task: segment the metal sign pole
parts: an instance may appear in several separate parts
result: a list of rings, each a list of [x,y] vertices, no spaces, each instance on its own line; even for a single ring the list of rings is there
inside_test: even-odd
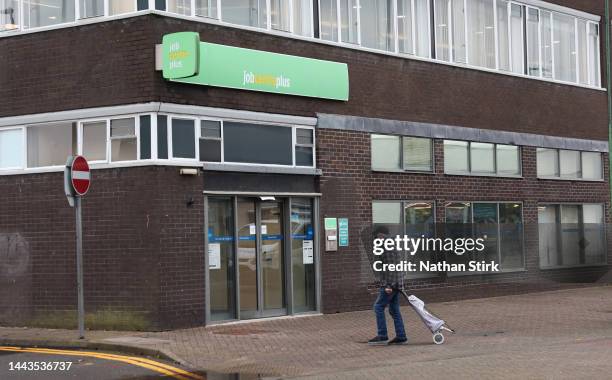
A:
[[[84,305],[83,282],[83,268],[82,245],[82,226],[81,207],[82,199],[79,195],[74,197],[75,202],[76,224],[76,253],[77,275],[78,308],[78,319],[79,339],[84,339]]]

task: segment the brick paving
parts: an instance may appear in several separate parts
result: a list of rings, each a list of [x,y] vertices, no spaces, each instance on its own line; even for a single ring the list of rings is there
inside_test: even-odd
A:
[[[257,374],[273,377],[309,377],[325,379],[383,378],[388,379],[424,378],[431,379],[472,379],[476,378],[517,379],[612,379],[612,286],[595,287],[512,296],[431,304],[430,309],[445,319],[458,331],[456,335],[447,336],[447,342],[441,346],[433,345],[428,331],[409,307],[402,308],[410,341],[410,345],[394,347],[370,347],[365,342],[375,334],[373,313],[368,311],[294,318],[287,318],[154,333],[98,332],[87,334],[94,340],[106,342],[121,341],[126,344],[153,347],[171,352],[193,368],[226,373]],[[49,330],[0,328],[0,339],[20,335],[25,338],[36,333],[42,337]],[[62,330],[51,330],[50,335],[61,336],[73,332]]]

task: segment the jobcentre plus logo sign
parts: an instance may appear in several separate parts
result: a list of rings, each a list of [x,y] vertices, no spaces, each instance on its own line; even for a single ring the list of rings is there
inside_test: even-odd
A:
[[[163,37],[163,77],[171,81],[211,86],[303,96],[346,101],[349,95],[348,71],[347,64],[302,57],[203,42],[199,42],[199,34],[191,32],[181,32],[167,35]]]

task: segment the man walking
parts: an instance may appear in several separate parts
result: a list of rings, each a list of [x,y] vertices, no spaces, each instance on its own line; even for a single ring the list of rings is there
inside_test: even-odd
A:
[[[399,345],[407,343],[407,339],[403,321],[400,310],[400,293],[403,288],[404,272],[398,272],[384,271],[380,273],[380,287],[378,297],[374,305],[377,327],[377,336],[367,342],[370,345]],[[395,251],[387,251],[380,256],[383,263],[392,264],[396,264],[400,262],[400,255]],[[385,316],[385,308],[388,308],[394,323],[395,334],[395,338],[389,341]],[[383,226],[378,228],[375,233],[376,238],[384,239],[388,237],[389,233],[387,228]]]

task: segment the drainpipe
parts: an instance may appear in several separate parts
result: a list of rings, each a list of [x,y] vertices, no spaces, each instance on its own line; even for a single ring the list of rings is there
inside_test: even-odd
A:
[[[612,72],[611,63],[611,41],[610,18],[610,7],[609,0],[605,0],[605,21],[604,28],[606,35],[605,41],[606,55],[606,73],[608,108],[607,112],[608,114],[608,134],[609,150],[608,154],[609,168],[612,168],[612,95],[612,80],[611,76]],[[611,202],[610,207],[612,207],[612,176],[609,172],[610,196],[610,200]]]

